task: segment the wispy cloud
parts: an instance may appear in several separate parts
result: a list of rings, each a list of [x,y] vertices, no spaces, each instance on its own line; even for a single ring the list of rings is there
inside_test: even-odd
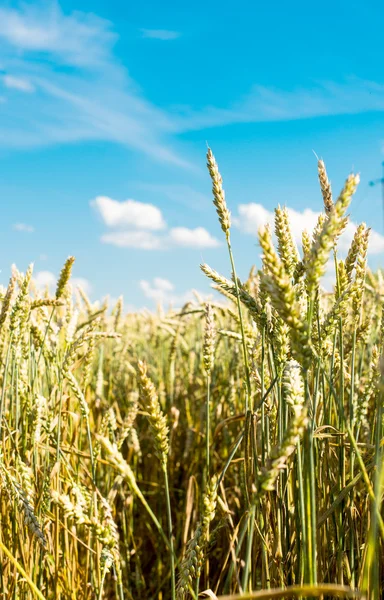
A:
[[[125,145],[145,153],[155,159],[186,167],[191,165],[174,148],[175,144],[169,115],[146,100],[136,83],[130,78],[126,69],[113,54],[113,46],[118,36],[113,32],[111,23],[94,15],[79,12],[64,14],[56,3],[52,3],[49,9],[42,5],[35,4],[15,10],[0,7],[0,62],[16,93],[15,82],[27,81],[37,91],[27,99],[15,93],[0,114],[0,146],[16,147],[27,147],[90,140],[103,140]]]
[[[119,201],[106,197],[99,196],[90,202],[91,207],[98,213],[106,226],[112,230],[103,234],[100,240],[104,243],[127,248],[136,248],[144,250],[165,250],[173,247],[196,248],[217,248],[221,243],[215,238],[203,227],[197,227],[193,229],[185,227],[178,227],[168,228],[165,220],[159,208],[152,204],[144,203],[134,200]],[[164,233],[156,233],[160,230],[164,230]]]
[[[112,46],[118,37],[112,30],[111,23],[92,14],[77,12],[67,15],[63,14],[57,2],[48,3],[39,5],[36,3],[29,5],[24,4],[19,10],[7,8],[0,8],[0,35],[5,42],[24,51],[43,53],[49,56],[55,56],[58,61],[64,64],[75,66],[98,66],[108,63],[110,59]]]
[[[0,115],[0,147],[22,148],[96,140],[124,145],[146,154],[153,159],[188,168],[193,167],[185,155],[185,147],[179,145],[179,135],[190,131],[241,123],[302,119],[343,114],[355,114],[370,111],[384,111],[384,84],[351,77],[339,82],[316,82],[286,90],[256,85],[243,98],[235,98],[228,106],[206,106],[196,111],[193,106],[160,108],[146,98],[140,87],[129,75],[126,67],[114,53],[114,45],[118,37],[112,23],[93,14],[80,12],[64,13],[56,2],[34,3],[16,9],[0,7],[0,58],[4,87],[1,96],[3,100]],[[142,36],[164,40],[176,39],[180,33],[170,30],[142,29]],[[36,93],[26,95],[20,91]]]
[[[162,239],[150,232],[146,231],[114,231],[105,233],[101,236],[101,240],[103,243],[113,245],[122,248],[135,248],[143,250],[158,250],[163,248],[163,243]]]
[[[31,225],[23,223],[15,223],[13,226],[13,230],[21,232],[24,232],[31,233],[35,231],[35,228]]]
[[[354,114],[373,111],[384,111],[384,84],[382,84],[353,77],[350,77],[339,83],[331,82],[315,82],[306,88],[297,88],[290,90],[271,88],[255,85],[248,94],[228,107],[220,107],[208,106],[199,111],[195,111],[190,107],[186,107],[173,122],[176,131],[180,132],[222,126],[237,123],[286,121],[344,114]]]
[[[161,29],[140,29],[143,38],[147,38],[160,40],[165,41],[177,39],[181,36],[181,33],[176,31]]]
[[[10,89],[15,89],[24,92],[30,93],[34,91],[34,87],[28,80],[10,75],[3,75],[3,82],[5,86]]]

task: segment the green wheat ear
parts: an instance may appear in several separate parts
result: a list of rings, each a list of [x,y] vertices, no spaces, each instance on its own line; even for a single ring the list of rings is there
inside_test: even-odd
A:
[[[207,303],[205,310],[205,328],[204,337],[203,354],[204,366],[207,374],[210,374],[212,370],[214,361],[215,343],[215,337],[214,314],[213,309],[211,304]]]
[[[59,299],[63,294],[68,283],[70,279],[71,274],[73,265],[75,261],[75,257],[71,256],[67,258],[60,275],[57,285],[56,292],[56,298]]]
[[[344,187],[320,229],[316,235],[306,265],[306,273],[308,290],[311,295],[315,292],[321,278],[325,273],[327,263],[331,251],[345,227],[347,223],[345,215],[359,181],[359,175],[350,175],[346,181]]]
[[[297,247],[291,230],[288,211],[286,207],[283,208],[279,207],[275,209],[275,232],[278,242],[278,249],[280,258],[289,276],[292,277],[298,263],[300,259]]]
[[[147,365],[142,361],[138,361],[138,380],[140,388],[142,402],[145,409],[148,413],[149,422],[154,436],[154,440],[157,456],[162,463],[166,463],[169,450],[169,443],[168,439],[169,431],[166,419],[161,409],[158,397],[153,383],[147,375]]]

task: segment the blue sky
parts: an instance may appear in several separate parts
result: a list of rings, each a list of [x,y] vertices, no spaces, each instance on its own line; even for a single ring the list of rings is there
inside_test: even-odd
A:
[[[158,299],[180,303],[195,289],[205,293],[210,289],[198,267],[201,260],[228,275],[228,259],[210,195],[210,183],[205,167],[206,142],[212,147],[223,175],[228,204],[234,217],[233,244],[240,274],[244,277],[259,255],[256,235],[258,226],[271,218],[271,211],[279,203],[290,207],[296,233],[312,225],[321,206],[314,151],[325,160],[336,195],[351,169],[361,173],[361,184],[350,211],[353,223],[364,221],[372,227],[371,266],[383,265],[384,243],[380,189],[368,187],[369,180],[380,176],[384,141],[384,90],[382,32],[383,8],[380,2],[323,2],[320,7],[306,2],[206,2],[147,1],[124,3],[98,0],[81,2],[0,2],[0,270],[5,284],[13,262],[22,270],[33,260],[38,283],[51,282],[69,253],[76,255],[75,277],[90,290],[92,299],[123,294],[128,305],[153,307]],[[345,235],[345,247],[353,234],[353,225]]]

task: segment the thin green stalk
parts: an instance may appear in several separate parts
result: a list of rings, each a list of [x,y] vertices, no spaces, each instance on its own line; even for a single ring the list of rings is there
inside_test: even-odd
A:
[[[352,344],[351,367],[351,385],[349,401],[349,406],[350,428],[353,433],[354,419],[354,399],[355,367],[356,334],[356,327],[354,327]],[[354,529],[351,525],[350,530],[350,550],[351,586],[355,588],[355,574],[356,570],[355,555],[355,542]],[[354,476],[354,466],[355,456],[354,452],[351,452],[350,459],[350,480],[353,480]],[[352,490],[351,497],[351,503],[353,507],[354,493]]]
[[[239,435],[235,442],[235,443],[231,452],[221,473],[218,480],[218,487],[219,487],[232,460],[243,440],[245,432],[245,430],[243,430]]]
[[[261,547],[262,551],[262,566],[265,584],[266,589],[270,589],[270,576],[268,556],[267,549],[267,543],[266,545],[265,540],[267,529],[267,525],[263,511],[265,511],[265,503],[261,502],[262,511],[260,509],[260,526],[261,524],[260,530],[262,533],[263,538]]]
[[[371,499],[372,507],[372,513],[370,529],[368,538],[366,559],[364,566],[362,588],[372,600],[379,600],[380,596],[379,563],[379,559],[378,552],[380,547],[377,541],[377,531],[380,526],[381,509],[382,501],[382,491],[384,484],[384,466],[383,453],[381,444],[382,436],[382,421],[383,411],[382,407],[383,397],[382,392],[379,392],[377,402],[377,418],[376,439],[375,458],[376,472],[373,496]]]
[[[98,599],[98,600],[102,600],[103,596],[103,589],[107,570],[105,567],[103,570],[100,586],[99,588]]]
[[[265,442],[266,434],[269,435],[266,431],[266,427],[265,410],[264,402],[262,402],[261,407],[261,452],[262,466],[265,467],[265,459],[266,453]],[[263,326],[261,334],[262,335],[261,344],[261,371],[260,375],[261,381],[261,399],[264,395],[265,377],[265,326]]]
[[[300,541],[300,532],[298,529],[297,534],[298,537],[297,544],[300,550],[299,573],[299,580],[300,584],[304,584],[305,568],[305,558],[308,554],[307,531],[305,524],[306,515],[305,506],[304,486],[303,471],[300,440],[297,443],[297,469],[298,487],[299,505],[298,503],[300,518],[301,528],[302,548]]]
[[[255,521],[255,505],[254,503],[251,505],[248,522],[247,543],[246,551],[245,564],[242,577],[242,587],[244,592],[251,591],[248,586],[250,585],[249,581],[251,573],[252,555],[252,548],[254,535]]]
[[[359,465],[366,488],[372,502],[374,502],[376,506],[377,502],[374,490],[369,479],[368,473],[363,460],[357,444],[356,440],[350,427],[348,423],[345,418],[344,410],[339,400],[335,390],[330,380],[328,380],[329,386],[332,393],[338,405],[339,410],[343,419],[348,435],[351,444],[356,455],[356,458]],[[382,538],[384,543],[384,522],[381,516],[380,511],[377,514],[378,525]],[[326,377],[328,377],[325,372],[324,370]]]
[[[3,380],[1,396],[0,411],[0,440],[4,439],[3,438],[3,416],[5,399],[7,379],[9,364],[10,354],[12,346],[13,332],[11,332],[8,346],[3,374]]]
[[[210,385],[211,381],[210,374],[207,374],[207,384],[206,407],[206,483],[208,483],[210,475]]]
[[[43,350],[48,333],[51,324],[55,311],[55,307],[53,307],[52,311],[51,311],[47,326],[44,333],[44,336],[42,345],[40,349],[38,357],[37,362],[36,372],[38,372],[38,368],[41,358],[43,351]],[[34,382],[34,381],[33,381],[32,386],[33,388]]]
[[[246,412],[248,409],[248,404],[251,411],[253,411],[253,401],[251,391],[251,386],[249,365],[244,328],[242,312],[240,298],[239,293],[239,289],[233,254],[230,239],[229,229],[226,234],[226,238],[227,244],[231,265],[235,286],[236,292],[236,296],[240,325],[242,340],[242,346],[245,369],[246,378],[247,394],[247,401]]]
[[[306,538],[308,553],[306,557],[307,564],[306,574],[307,582],[315,586],[317,582],[317,538],[316,533],[317,529],[316,520],[317,507],[316,502],[316,486],[314,456],[314,449],[313,426],[314,422],[313,405],[312,407],[312,419],[309,420],[304,437],[305,458],[304,465],[304,479],[305,501],[305,512],[306,516],[305,520],[306,534]],[[309,373],[305,373],[305,389],[306,405],[309,407],[311,403],[310,399],[309,382]]]
[[[57,426],[56,449],[56,462],[58,466],[56,475],[57,489],[60,494],[61,487],[60,471],[61,463],[61,454],[60,450],[61,438],[61,425],[62,411],[63,395],[61,371],[59,370],[58,376],[59,380],[59,398],[58,419]],[[59,519],[60,509],[58,503],[55,507],[55,599],[60,600],[61,595],[59,587],[59,558],[60,534]]]
[[[170,558],[171,576],[171,594],[172,600],[176,600],[176,590],[175,567],[174,549],[173,538],[173,526],[172,517],[170,496],[167,465],[164,461],[162,467],[164,477],[165,487],[166,505],[168,525],[169,539]]]
[[[244,513],[242,517],[243,521],[238,537],[238,541],[235,552],[235,560],[232,560],[228,572],[224,586],[224,592],[226,592],[229,588],[236,562],[240,554],[245,537],[247,532],[249,519],[249,513]],[[242,594],[242,587],[238,579],[239,590]]]

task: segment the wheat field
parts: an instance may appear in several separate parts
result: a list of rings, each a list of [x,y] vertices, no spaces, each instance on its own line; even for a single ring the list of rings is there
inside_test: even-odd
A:
[[[1,292],[0,329],[0,520],[0,597],[6,599],[149,599],[246,598],[383,597],[384,528],[382,502],[384,483],[383,449],[384,335],[383,303],[384,281],[381,272],[372,273],[366,264],[370,229],[360,224],[346,257],[338,253],[338,241],[348,222],[347,211],[360,178],[350,175],[339,195],[333,197],[323,161],[318,163],[320,217],[314,231],[303,232],[301,249],[296,246],[285,207],[276,208],[274,232],[267,226],[258,231],[263,263],[259,270],[252,268],[246,281],[238,280],[231,242],[231,218],[217,164],[210,149],[207,155],[214,204],[228,250],[228,273],[226,277],[207,265],[200,265],[215,290],[209,302],[199,297],[181,308],[125,313],[122,298],[114,305],[91,303],[82,289],[71,289],[72,257],[68,258],[59,277],[55,293],[39,292],[34,286],[32,265],[23,274],[14,268],[8,287]],[[323,289],[322,279],[330,263],[335,273],[333,289]]]

